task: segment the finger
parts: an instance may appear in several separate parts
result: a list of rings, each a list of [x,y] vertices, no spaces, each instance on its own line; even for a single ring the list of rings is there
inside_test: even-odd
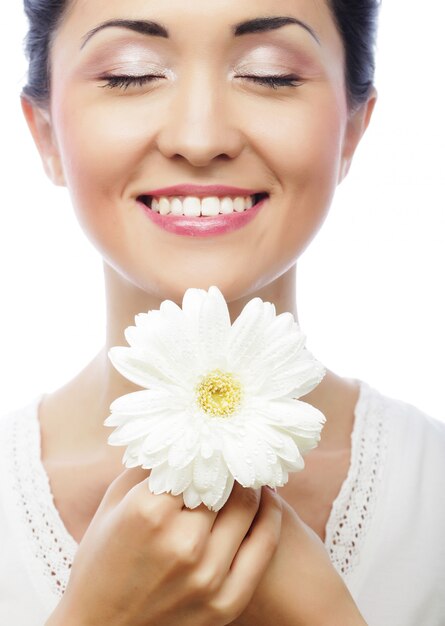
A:
[[[234,560],[230,571],[223,584],[215,602],[223,608],[228,606],[239,615],[249,603],[266,569],[278,546],[281,530],[282,511],[281,498],[274,492],[267,488],[263,488],[262,493],[260,507],[251,532],[245,539],[239,549]]]
[[[178,519],[184,533],[187,533],[191,529],[196,527],[198,532],[205,533],[206,537],[209,534],[213,527],[218,514],[218,512],[210,510],[208,508],[205,504],[201,504],[194,509],[184,508],[181,515]]]
[[[131,488],[145,479],[150,475],[150,471],[141,467],[134,467],[136,468],[124,469],[111,484],[110,487],[118,497],[123,497],[129,490]]]
[[[174,516],[169,526],[168,541],[170,549],[184,556],[187,563],[192,565],[198,563],[207,549],[208,539],[217,516],[217,512],[209,510],[203,503],[197,507],[193,509],[184,508],[179,514]]]
[[[128,469],[123,468],[121,473],[110,483],[104,495],[100,504],[99,509],[110,509],[120,502],[126,493],[135,485],[146,479],[149,475],[149,471],[145,470],[140,467]]]
[[[243,487],[235,482],[231,496],[224,507],[219,513],[213,525],[208,542],[208,548],[201,568],[216,568],[220,575],[222,580],[226,577],[234,559],[259,509],[261,495],[261,491]]]
[[[149,470],[139,467],[134,468],[125,469],[109,486],[101,503],[101,508],[110,508],[125,500],[139,501],[144,504],[153,498],[159,498],[156,505],[162,505],[171,508],[180,510],[183,504],[182,496],[173,496],[170,494],[161,494],[156,496],[150,491],[147,480],[150,474]]]

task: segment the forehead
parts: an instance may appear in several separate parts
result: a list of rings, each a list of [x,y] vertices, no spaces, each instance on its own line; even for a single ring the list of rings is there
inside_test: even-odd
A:
[[[217,47],[218,42],[234,37],[234,24],[260,17],[288,16],[304,22],[318,35],[323,49],[341,55],[343,51],[343,43],[337,30],[326,0],[160,0],[71,0],[65,17],[56,34],[55,43],[62,39],[66,45],[69,42],[81,44],[86,34],[102,23],[116,19],[136,20],[141,19],[152,20],[160,23],[167,28],[170,40],[182,45],[192,42],[197,45],[199,41],[206,41]],[[302,28],[291,26],[295,30],[302,30],[294,35],[303,39],[312,37]]]

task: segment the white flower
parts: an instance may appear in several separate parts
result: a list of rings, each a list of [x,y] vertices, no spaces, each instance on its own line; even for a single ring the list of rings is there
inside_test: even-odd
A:
[[[148,480],[150,490],[156,494],[167,492],[177,495],[182,493],[185,505],[192,509],[202,502],[211,510],[219,510],[229,497],[235,480],[245,487],[282,486],[288,481],[288,472],[304,469],[303,454],[317,445],[325,418],[321,412],[308,403],[298,400],[319,384],[325,374],[325,369],[304,346],[305,338],[291,313],[276,314],[275,306],[256,297],[249,301],[232,325],[224,298],[218,287],[212,286],[208,291],[191,288],[184,293],[182,308],[170,300],[163,301],[158,309],[139,314],[135,317],[136,326],[127,327],[125,335],[130,347],[112,347],[108,355],[116,369],[129,380],[145,389],[119,397],[110,406],[111,415],[104,421],[105,425],[117,427],[108,438],[109,445],[127,446],[123,459],[126,468],[138,466],[152,470]]]

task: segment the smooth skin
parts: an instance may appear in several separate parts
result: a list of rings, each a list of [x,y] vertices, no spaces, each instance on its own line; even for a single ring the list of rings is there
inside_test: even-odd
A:
[[[356,625],[364,623],[347,590],[331,564],[322,543],[329,512],[349,466],[350,438],[358,392],[356,384],[329,371],[320,385],[304,398],[328,416],[319,447],[308,455],[304,472],[293,475],[278,497],[265,492],[254,508],[237,489],[219,516],[204,510],[184,511],[172,496],[151,496],[136,469],[122,472],[122,449],[107,446],[108,429],[102,425],[113,399],[138,388],[115,372],[106,355],[110,346],[125,345],[124,330],[139,312],[157,308],[166,297],[180,303],[186,288],[218,285],[228,303],[232,322],[253,296],[275,303],[277,313],[291,311],[297,320],[296,262],[322,225],[336,188],[349,171],[354,152],[370,121],[377,96],[375,89],[366,103],[355,112],[348,110],[345,93],[343,44],[324,0],[213,0],[210,12],[208,0],[72,0],[51,46],[51,99],[46,108],[22,99],[22,107],[48,175],[55,184],[67,186],[78,219],[89,239],[103,256],[107,311],[106,341],[102,350],[75,378],[43,400],[39,411],[42,439],[42,459],[50,479],[55,502],[67,529],[80,544],[66,593],[49,624],[131,624],[209,623],[269,624]],[[136,200],[140,194],[162,186],[190,182],[204,184],[219,183],[267,191],[270,197],[257,217],[240,231],[198,240],[162,231],[147,219]],[[289,25],[265,32],[233,37],[233,25],[256,17],[286,15],[305,21],[316,33],[318,41],[299,25]],[[154,20],[169,30],[170,38],[152,37],[117,27],[102,29],[82,47],[85,34],[110,19]],[[142,76],[149,74],[161,77],[149,83],[110,88],[109,75]],[[273,88],[251,77],[294,74],[296,84]],[[185,526],[199,542],[192,559],[181,543]],[[210,563],[214,567],[210,591],[198,574]],[[228,550],[213,537],[219,527],[232,547]],[[151,572],[161,573],[154,581]]]
[[[236,485],[227,503],[217,515],[202,505],[194,510],[184,509],[181,497],[168,494],[154,496],[147,491],[146,470],[132,469],[123,472],[109,487],[78,549],[65,595],[45,626],[131,626],[180,626],[267,625],[273,621],[283,626],[366,626],[346,587],[332,566],[325,550],[317,535],[301,522],[291,507],[270,489],[252,490]]]
[[[249,602],[278,544],[281,525],[281,499],[266,488],[261,499],[259,490],[235,488],[226,506],[218,515],[203,506],[191,511],[183,507],[182,497],[165,494],[154,496],[147,491],[146,470],[125,470],[110,486],[80,545],[65,596],[49,624],[120,625],[146,626],[150,624],[197,626],[228,624],[241,613]],[[255,530],[246,538],[254,515],[256,519]]]

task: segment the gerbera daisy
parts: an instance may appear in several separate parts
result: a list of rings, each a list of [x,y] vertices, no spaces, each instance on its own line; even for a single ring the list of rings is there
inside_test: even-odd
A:
[[[282,486],[288,481],[288,472],[304,469],[303,455],[317,445],[325,418],[319,410],[298,398],[308,393],[320,383],[327,371],[305,347],[305,336],[291,313],[276,314],[275,306],[256,297],[248,302],[232,325],[227,305],[219,289],[213,285],[208,291],[191,288],[184,293],[182,308],[170,300],[163,301],[158,309],[135,316],[135,325],[127,328],[124,335],[130,347],[113,347],[108,354],[113,364],[123,376],[144,389],[117,398],[110,406],[111,415],[103,423],[116,428],[108,439],[110,445],[127,446],[122,461],[127,468],[139,466],[152,470],[147,483],[154,494],[168,492],[177,495],[182,493],[185,505],[192,509],[203,502],[210,509],[219,510],[229,497],[235,480],[245,487]]]

